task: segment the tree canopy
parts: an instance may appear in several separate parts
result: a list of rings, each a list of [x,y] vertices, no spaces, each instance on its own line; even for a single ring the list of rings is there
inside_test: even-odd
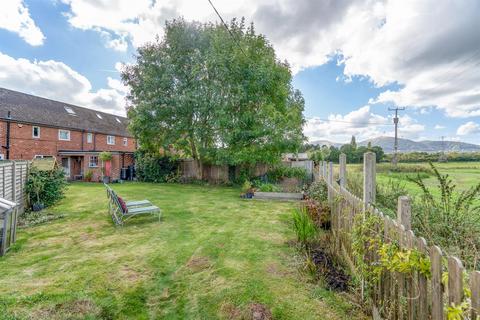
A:
[[[154,151],[163,150],[172,150],[205,163],[233,165],[247,163],[272,163],[278,161],[282,152],[298,150],[304,139],[302,131],[304,100],[300,92],[292,87],[292,75],[288,64],[277,60],[274,50],[264,36],[256,34],[253,24],[246,27],[243,21],[232,20],[229,26],[235,41],[226,29],[220,25],[211,23],[203,24],[177,19],[166,22],[164,38],[138,48],[135,64],[127,66],[122,74],[123,83],[130,87],[128,114],[131,130],[143,149]]]

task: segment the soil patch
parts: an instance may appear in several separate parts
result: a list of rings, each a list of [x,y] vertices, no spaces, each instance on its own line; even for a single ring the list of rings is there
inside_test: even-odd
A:
[[[210,263],[207,257],[204,257],[201,256],[197,257],[193,257],[187,262],[186,266],[192,270],[192,271],[197,272],[207,268],[210,266]]]
[[[311,253],[312,262],[313,261],[317,268],[317,274],[323,278],[327,287],[332,290],[339,291],[343,292],[348,290],[351,281],[350,276],[345,273],[343,269],[339,266],[328,252],[323,248],[319,246],[313,249]]]
[[[272,316],[271,312],[265,305],[257,303],[253,303],[249,306],[251,318],[249,319],[256,320],[269,320],[273,319]]]

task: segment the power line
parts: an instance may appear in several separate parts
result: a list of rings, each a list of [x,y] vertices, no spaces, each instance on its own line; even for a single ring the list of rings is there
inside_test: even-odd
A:
[[[246,54],[242,48],[239,41],[238,40],[231,31],[228,27],[224,20],[214,5],[211,0],[208,0],[208,1],[215,12],[221,21],[223,25],[230,35],[235,43],[237,44],[242,53],[246,56]]]
[[[369,125],[387,126],[391,126],[394,124],[386,123],[367,122],[358,122],[339,120],[329,119],[319,118],[315,117],[314,119],[315,119],[326,122],[335,122],[342,123],[355,124],[368,126]]]

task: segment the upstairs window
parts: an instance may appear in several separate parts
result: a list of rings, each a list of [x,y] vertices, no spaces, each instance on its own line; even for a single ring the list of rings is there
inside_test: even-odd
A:
[[[67,112],[68,113],[71,115],[76,115],[75,111],[70,107],[65,106],[64,108]]]
[[[90,156],[89,161],[89,167],[98,167],[98,156]]]
[[[59,140],[68,141],[70,141],[70,131],[68,130],[63,130],[61,128],[58,132],[58,136]]]
[[[35,138],[40,138],[40,127],[37,126],[33,126],[32,129],[32,137]]]
[[[93,134],[91,133],[87,133],[87,143],[93,143]]]
[[[128,146],[128,139],[127,138],[123,138],[123,144],[124,146]]]
[[[107,136],[107,144],[110,145],[115,145],[115,136],[109,136],[111,135]]]

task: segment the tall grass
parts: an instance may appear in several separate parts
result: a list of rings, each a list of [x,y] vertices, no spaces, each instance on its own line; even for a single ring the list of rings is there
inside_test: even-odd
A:
[[[292,217],[293,219],[293,227],[297,237],[297,240],[300,244],[308,253],[310,248],[311,243],[316,239],[317,233],[317,228],[311,217],[310,217],[305,208],[294,209]]]

